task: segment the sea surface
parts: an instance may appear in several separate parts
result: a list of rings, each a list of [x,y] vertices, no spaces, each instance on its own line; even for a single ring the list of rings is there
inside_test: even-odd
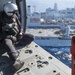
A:
[[[70,47],[60,48],[51,48],[43,47],[44,49],[54,56],[62,62],[71,68],[72,63],[71,60]]]

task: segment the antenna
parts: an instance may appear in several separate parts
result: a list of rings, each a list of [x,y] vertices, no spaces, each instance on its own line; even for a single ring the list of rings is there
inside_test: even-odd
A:
[[[33,12],[36,12],[36,6],[33,6]]]

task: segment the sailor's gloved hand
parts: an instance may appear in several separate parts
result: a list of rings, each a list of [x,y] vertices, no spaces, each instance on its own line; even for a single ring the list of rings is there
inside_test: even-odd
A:
[[[24,34],[25,33],[21,32],[19,34],[19,40],[23,38]]]
[[[24,35],[25,33],[24,32],[20,32],[19,35]]]

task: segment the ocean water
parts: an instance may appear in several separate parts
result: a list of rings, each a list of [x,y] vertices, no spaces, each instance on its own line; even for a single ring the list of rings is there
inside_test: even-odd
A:
[[[59,60],[71,68],[72,62],[71,63],[71,58],[70,47],[60,48],[51,48],[43,47],[43,48],[54,56]]]

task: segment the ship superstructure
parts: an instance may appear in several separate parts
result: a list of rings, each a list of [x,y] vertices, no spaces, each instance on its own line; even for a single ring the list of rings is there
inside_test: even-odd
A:
[[[42,25],[42,26],[46,25],[45,26],[57,25],[56,26],[64,24],[66,24],[74,26],[75,24],[75,16],[74,18],[75,14],[75,7],[73,8],[69,8],[62,10],[58,10],[57,2],[56,4],[55,2],[54,7],[53,9],[49,8],[46,9],[45,12],[39,12],[35,11],[31,12],[31,6],[29,5],[27,9],[28,9],[27,16],[28,16],[28,20],[27,25],[28,27],[33,26],[37,26],[37,27]]]

